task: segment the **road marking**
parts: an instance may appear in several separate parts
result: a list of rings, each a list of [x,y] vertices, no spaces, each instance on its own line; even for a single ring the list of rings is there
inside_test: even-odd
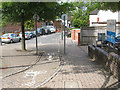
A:
[[[32,70],[28,72],[25,72],[25,76],[23,77],[31,76],[35,77],[39,74],[46,74],[48,72],[46,71],[34,71]]]
[[[48,72],[46,71],[36,71],[30,70],[32,71],[25,72],[25,74],[24,78],[32,76],[31,77],[31,81],[30,81],[26,83],[21,85],[32,86],[36,84],[36,83],[35,79],[37,75],[42,74],[46,74]]]

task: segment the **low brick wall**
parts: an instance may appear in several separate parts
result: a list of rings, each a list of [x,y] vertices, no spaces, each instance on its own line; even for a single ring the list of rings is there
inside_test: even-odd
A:
[[[109,72],[113,74],[113,76],[115,76],[119,81],[120,79],[120,56],[114,53],[115,52],[108,53],[106,52],[102,49],[98,47],[94,47],[93,45],[89,45],[88,48],[88,54],[91,59],[94,59],[95,56],[95,61],[100,64],[103,65],[103,69],[104,68]]]
[[[91,59],[95,60],[95,47],[92,45],[88,45],[88,55]]]
[[[120,56],[119,56],[113,52],[112,52],[108,54],[108,66],[111,73],[119,80],[120,80]]]
[[[106,52],[102,49],[98,47],[96,47],[95,50],[95,61],[101,64],[105,67],[108,60],[108,53]]]

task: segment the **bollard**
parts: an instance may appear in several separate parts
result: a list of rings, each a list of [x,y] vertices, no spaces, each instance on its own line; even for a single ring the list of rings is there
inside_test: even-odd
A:
[[[80,32],[78,32],[78,45],[80,45]]]

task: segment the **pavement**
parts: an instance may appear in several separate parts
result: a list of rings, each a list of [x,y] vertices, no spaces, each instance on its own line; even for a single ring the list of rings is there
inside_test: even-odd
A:
[[[54,43],[58,42],[54,40],[53,43],[54,41],[53,46],[54,44],[56,45],[56,47],[54,46],[52,47],[56,50],[51,52],[48,49],[50,48],[48,46],[42,43],[39,46],[39,50],[38,50],[40,54],[44,54],[41,56],[35,55],[36,53],[35,45],[34,41],[36,41],[32,39],[28,41],[26,41],[27,45],[27,51],[21,51],[21,42],[19,43],[7,44],[3,44],[3,46],[0,46],[1,51],[1,57],[0,62],[3,64],[0,67],[0,72],[2,72],[0,76],[1,79],[2,77],[2,88],[32,88],[42,85],[40,84],[44,84],[47,79],[51,77],[59,68],[60,62],[57,51],[58,45],[57,45]],[[45,39],[45,37],[47,38],[47,36],[44,36],[42,37],[38,37],[39,39],[41,38]],[[45,48],[48,47],[45,51],[44,47]],[[51,35],[51,36],[55,36],[53,35],[55,34]],[[49,38],[50,36],[50,35],[48,36]],[[32,42],[34,43],[31,43]]]
[[[94,62],[90,59],[89,58],[87,52],[88,54],[88,46],[77,46],[77,44],[74,40],[73,42],[70,38],[67,39],[66,48],[66,55],[63,56],[64,61],[64,65],[60,72],[49,82],[43,86],[41,87],[44,88],[69,88],[67,89],[74,88],[105,88],[111,86],[112,88],[116,88],[116,86],[113,86],[111,85],[118,81],[116,80],[118,79],[116,79],[104,70],[101,65],[98,64]]]
[[[14,45],[14,44],[2,46],[2,58],[1,56],[2,67],[11,67],[9,68],[5,68],[0,70],[1,71],[2,71],[2,88],[103,88],[107,87],[112,84],[114,84],[117,80],[104,70],[101,65],[99,65],[91,60],[91,58],[90,60],[87,53],[88,47],[86,46],[77,46],[76,42],[71,40],[70,38],[67,38],[66,43],[66,53],[64,56],[63,51],[63,40],[60,40],[59,43],[61,44],[54,42],[54,38],[52,43],[42,44],[44,45],[39,47],[41,47],[39,51],[40,53],[45,52],[43,56],[42,57],[38,56],[35,55],[35,48],[32,48],[33,45],[30,44],[28,48],[26,49],[29,51],[24,52],[20,51],[20,45]],[[57,49],[59,49],[62,57],[62,60],[64,60],[64,63],[62,67],[60,67],[60,61],[57,53]],[[18,71],[26,69],[29,65],[33,64],[35,63],[37,64],[24,71],[16,74],[14,75],[10,75]],[[47,44],[49,46],[51,46],[51,48],[46,48]],[[39,58],[40,60],[40,61],[36,63],[36,62]],[[5,76],[9,76],[5,78],[3,78]],[[46,51],[42,51],[45,49],[46,49]],[[58,46],[59,48],[56,47]],[[9,47],[9,52],[8,50]]]

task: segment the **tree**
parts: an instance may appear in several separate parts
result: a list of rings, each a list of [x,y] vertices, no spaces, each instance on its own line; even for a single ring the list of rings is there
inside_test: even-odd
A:
[[[101,5],[100,9],[106,10],[110,10],[114,12],[119,11],[120,11],[120,2],[105,2],[101,3]]]
[[[30,30],[34,28],[34,21],[33,20],[29,20],[25,22],[24,27],[25,25],[25,30]]]
[[[88,26],[89,24],[89,13],[98,7],[99,7],[100,4],[95,2],[78,2],[80,3],[76,2],[74,3],[74,7],[76,7],[76,10],[73,11],[73,17],[74,15],[73,19],[73,23],[74,27],[80,28],[82,26]]]
[[[58,14],[62,12],[62,10],[58,10],[57,12],[57,8],[61,8],[61,4],[60,6],[57,2],[51,2],[53,3],[47,2],[2,2],[2,18],[3,22],[13,22],[11,23],[21,22],[22,38],[22,50],[26,50],[25,43],[25,36],[24,25],[25,21],[32,19],[34,14],[36,13],[37,14],[40,16],[40,20],[44,19],[45,20],[54,20]]]

